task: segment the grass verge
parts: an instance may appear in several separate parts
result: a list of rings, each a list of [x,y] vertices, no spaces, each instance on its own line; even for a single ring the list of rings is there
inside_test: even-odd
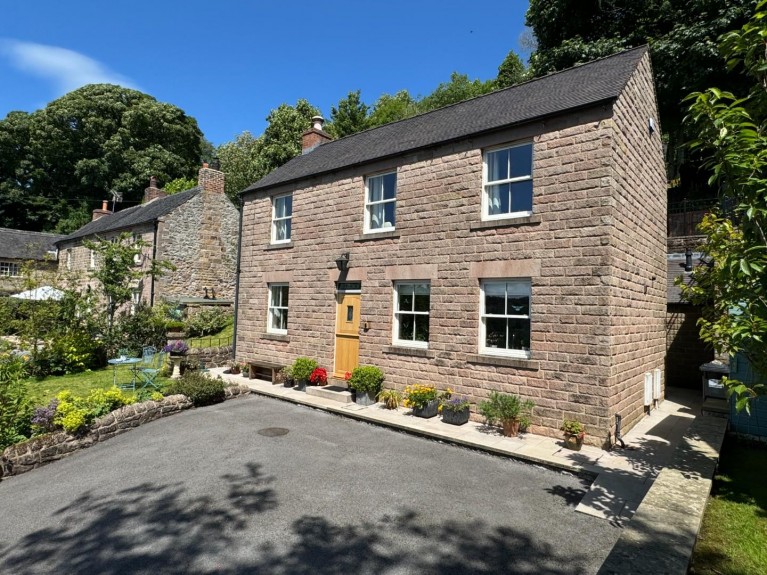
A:
[[[711,496],[708,500],[701,529],[693,554],[690,575],[748,575],[767,574],[767,480],[767,446],[757,445],[728,437],[723,445],[718,472],[715,477]]]

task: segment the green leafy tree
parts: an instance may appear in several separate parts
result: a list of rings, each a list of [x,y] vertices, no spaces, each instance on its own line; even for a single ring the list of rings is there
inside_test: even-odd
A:
[[[467,75],[453,72],[449,81],[441,84],[430,94],[420,100],[417,107],[419,112],[426,112],[456,103],[485,94],[493,90],[495,86],[494,81],[488,81],[484,82],[478,79],[470,80]]]
[[[225,185],[225,191],[229,198],[238,206],[237,194],[251,184],[257,181],[267,173],[266,165],[261,153],[263,146],[263,138],[257,138],[247,131],[239,135],[232,141],[221,145],[217,151],[222,171],[226,174]]]
[[[417,101],[413,99],[407,90],[402,90],[393,95],[385,94],[381,95],[374,105],[371,113],[368,119],[369,126],[374,127],[411,117],[419,112]]]
[[[169,194],[174,194],[183,191],[188,190],[197,186],[197,180],[190,178],[176,178],[165,185],[163,189]]]
[[[267,117],[268,125],[264,132],[262,141],[261,156],[267,173],[275,168],[280,166],[301,153],[301,136],[310,126],[312,117],[319,114],[319,110],[303,99],[299,99],[295,106],[283,104],[271,111]]]
[[[507,55],[501,64],[498,69],[498,74],[495,81],[495,87],[499,89],[506,88],[525,80],[527,75],[527,71],[525,66],[519,55],[512,50]]]
[[[203,138],[195,120],[176,107],[137,91],[106,84],[92,84],[69,93],[31,114],[12,112],[0,124],[0,225],[25,229],[54,230],[59,220],[72,217],[72,211],[81,211],[81,201],[94,206],[113,191],[122,192],[126,201],[140,201],[144,182],[153,174],[163,181],[192,176],[199,164]]]
[[[98,282],[100,294],[106,307],[107,327],[107,343],[113,344],[113,333],[114,319],[116,311],[131,300],[132,294],[132,283],[146,276],[159,277],[166,271],[174,269],[173,265],[164,260],[152,259],[150,268],[146,270],[135,266],[135,257],[141,254],[146,243],[140,239],[134,241],[129,233],[124,233],[113,240],[106,240],[98,237],[94,240],[84,240],[82,245],[95,252],[97,264],[90,274],[92,278]]]
[[[752,19],[740,29],[722,36],[721,51],[729,66],[746,76],[751,87],[749,93],[739,95],[716,88],[690,94],[688,122],[698,135],[689,146],[704,155],[703,165],[710,170],[710,183],[718,187],[728,209],[707,215],[699,229],[705,235],[704,253],[707,264],[693,270],[691,286],[682,286],[682,293],[689,301],[703,305],[704,314],[699,322],[701,337],[721,353],[744,353],[763,382],[767,379],[767,0],[761,0]],[[764,384],[749,385],[732,380],[727,383],[738,395],[737,407],[746,409],[750,398],[767,392]]]
[[[361,92],[358,90],[350,93],[345,97],[340,100],[337,107],[331,107],[331,124],[328,129],[338,138],[357,133],[366,129],[368,116],[369,107],[361,100]]]

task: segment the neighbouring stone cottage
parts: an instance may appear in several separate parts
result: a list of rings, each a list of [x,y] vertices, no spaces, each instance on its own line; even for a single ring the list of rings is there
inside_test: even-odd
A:
[[[198,187],[174,194],[168,194],[157,186],[156,179],[152,178],[144,196],[143,204],[113,213],[108,210],[106,201],[101,209],[93,211],[93,220],[78,230],[58,240],[60,274],[75,278],[82,288],[93,283],[88,274],[98,265],[96,255],[82,244],[84,240],[97,238],[108,239],[127,233],[144,240],[143,254],[135,260],[136,266],[148,270],[153,259],[170,261],[176,269],[155,279],[148,276],[133,286],[134,294],[133,303],[145,302],[151,305],[162,300],[180,301],[186,299],[200,301],[204,298],[233,301],[239,213],[224,192],[224,173],[205,164],[199,171]]]
[[[319,117],[304,135],[304,153],[244,190],[236,345],[237,361],[289,363],[301,355],[313,357],[338,377],[361,363],[383,368],[388,388],[426,381],[467,396],[476,404],[494,390],[518,394],[536,403],[532,432],[557,436],[564,417],[585,422],[591,443],[606,444],[614,439],[616,415],[622,416],[624,432],[643,416],[646,374],[663,369],[665,348],[666,285],[666,176],[649,52],[642,47],[398,122],[330,142]]]
[[[29,270],[36,280],[44,281],[46,273],[55,274],[57,266],[55,242],[64,237],[63,235],[19,230],[4,228],[0,228],[0,295],[10,295],[26,289],[23,274],[25,265],[29,266]]]

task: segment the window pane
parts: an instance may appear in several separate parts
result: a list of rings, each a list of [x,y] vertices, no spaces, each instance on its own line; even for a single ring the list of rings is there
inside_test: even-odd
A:
[[[519,296],[509,295],[507,302],[507,315],[529,315],[529,296]]]
[[[270,306],[275,307],[280,305],[280,291],[279,287],[274,286],[270,291],[271,291],[271,302]]]
[[[271,327],[274,329],[287,329],[287,310],[279,309],[271,309]]]
[[[532,173],[532,145],[526,145],[522,146],[518,146],[510,149],[510,164],[511,178],[530,176]]]
[[[508,349],[525,350],[529,350],[530,346],[530,319],[508,319],[509,329],[509,342]]]
[[[399,331],[398,338],[401,340],[407,340],[412,341],[414,337],[414,316],[409,314],[399,314]]]
[[[509,194],[510,184],[502,184],[498,185],[488,186],[487,190],[488,196],[488,211],[489,215],[493,215],[509,213]]]
[[[398,311],[413,311],[413,286],[410,284],[403,284],[398,287]]]
[[[287,239],[287,224],[288,220],[275,221],[275,240],[280,241]]]
[[[415,317],[415,341],[428,342],[429,338],[429,315],[419,315]]]
[[[352,306],[347,306],[347,316],[346,321],[348,322],[352,322],[354,317],[354,307]]]
[[[532,211],[532,191],[533,185],[532,180],[528,180],[520,182],[511,183],[511,212]]]
[[[284,202],[284,213],[285,217],[289,217],[292,216],[292,195],[290,195],[283,198]]]
[[[485,299],[485,314],[504,315],[505,313],[505,302],[506,292],[504,283],[488,283],[484,285]]]
[[[281,306],[284,307],[288,307],[288,302],[289,286],[282,286],[280,287],[281,295]]]
[[[370,215],[371,213],[370,228],[373,229],[379,229],[383,227],[384,219],[384,204],[377,204],[379,205],[370,206]]]
[[[396,196],[396,172],[391,174],[387,174],[381,177],[383,181],[383,195],[384,199],[394,199]]]
[[[508,175],[509,149],[505,149],[488,153],[487,157],[488,167],[488,181],[493,181],[507,179]]]
[[[485,321],[486,328],[485,347],[490,348],[506,348],[506,319],[502,318],[486,318]]]
[[[292,220],[293,219],[286,219],[288,220],[284,220],[285,224],[285,226],[284,237],[280,239],[288,240],[291,238]]]
[[[395,210],[396,202],[390,202],[383,205],[384,209],[384,220],[383,227],[386,228],[395,226]]]
[[[284,217],[284,206],[285,208],[284,198],[275,198],[274,203],[274,214],[275,218],[280,218]]]
[[[380,177],[374,177],[369,179],[368,183],[369,191],[369,202],[373,202],[380,201],[383,197],[383,179]]]

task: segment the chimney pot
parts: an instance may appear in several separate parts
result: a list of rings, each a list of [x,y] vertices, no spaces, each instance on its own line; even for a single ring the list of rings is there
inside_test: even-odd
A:
[[[685,269],[684,267],[685,272],[689,272],[693,271],[692,256],[692,251],[688,247],[685,252]]]
[[[205,192],[215,193],[219,193],[223,194],[225,190],[225,174],[216,168],[217,163],[215,159],[214,162],[213,167],[208,167],[208,163],[203,163],[198,175],[198,186],[202,188]]]
[[[321,116],[319,115],[312,117],[312,127],[302,134],[302,154],[308,153],[318,146],[331,140],[333,138],[323,130],[324,120]]]
[[[102,203],[102,210],[106,211],[107,209],[108,211],[108,200],[103,200]]]
[[[165,191],[157,187],[157,180],[155,176],[150,176],[149,186],[145,190],[143,199],[142,203],[147,203],[157,198],[163,197],[167,195]]]
[[[315,115],[317,116],[313,116],[311,120],[313,129],[320,130],[322,130],[324,125],[324,121],[325,121],[323,117],[319,115]]]

